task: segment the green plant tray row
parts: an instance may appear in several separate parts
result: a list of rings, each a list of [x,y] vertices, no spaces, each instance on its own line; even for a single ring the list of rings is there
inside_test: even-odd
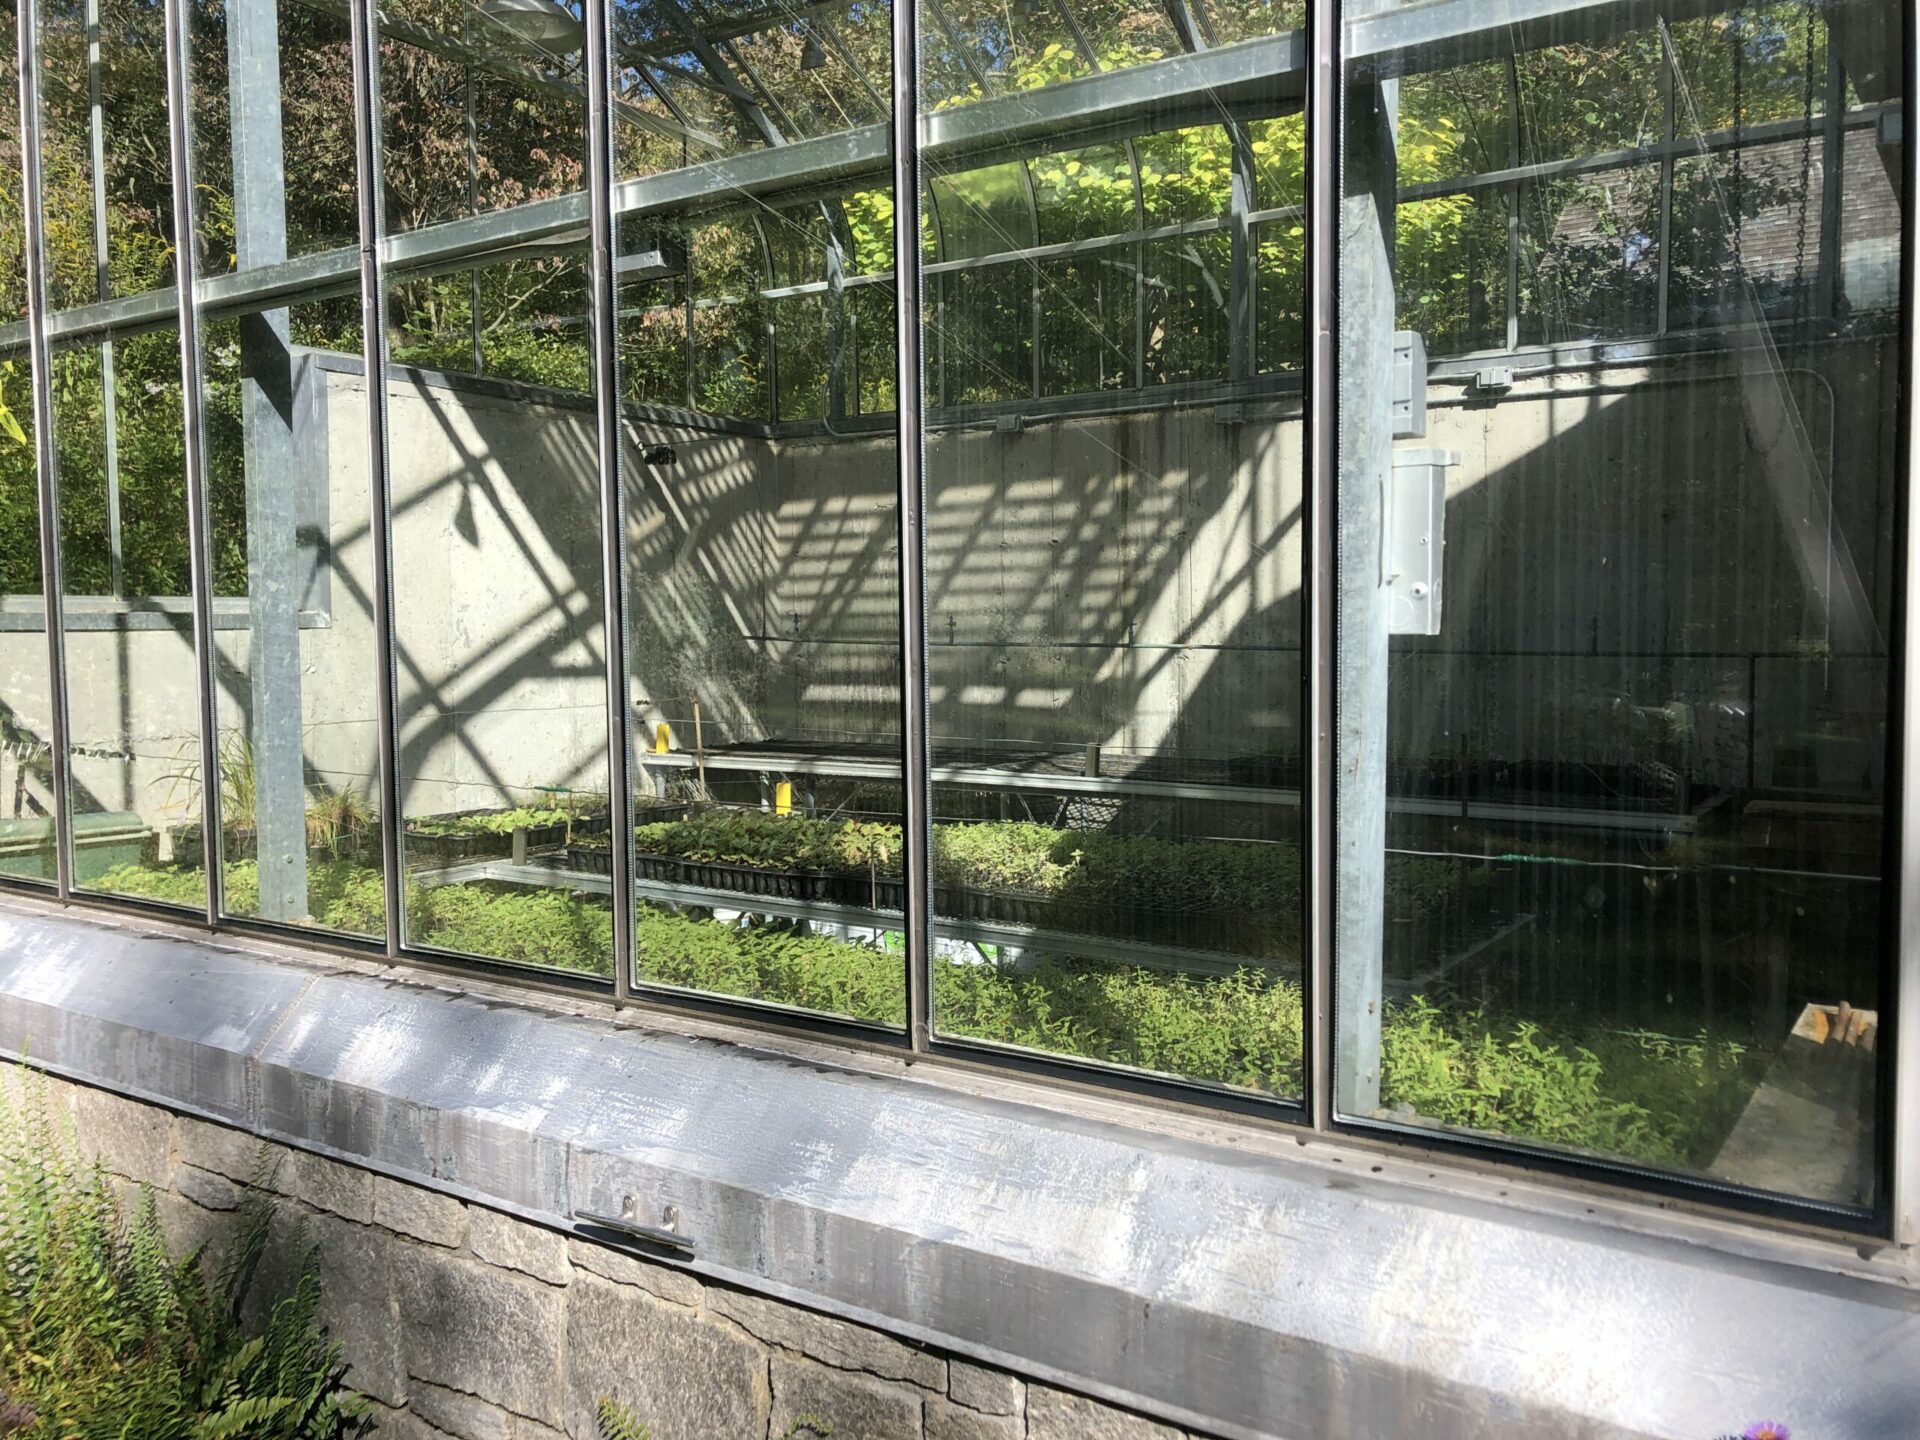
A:
[[[404,844],[407,860],[445,863],[509,856],[513,849],[513,833],[479,833],[440,835],[422,833],[411,823],[405,833]],[[612,820],[607,813],[574,817],[570,823],[563,821],[526,828],[527,847],[543,849],[565,845],[570,835],[604,834],[610,830]],[[495,812],[483,809],[417,818],[417,823],[444,823]]]
[[[1276,928],[1270,917],[1235,909],[1184,910],[1143,904],[1128,905],[936,883],[933,910],[939,916],[1094,935],[1118,936],[1150,943],[1255,955],[1271,947]],[[835,904],[903,914],[906,886],[899,877],[873,877],[856,873],[764,868],[645,853],[634,856],[637,880],[713,891],[744,898],[763,897]],[[569,845],[561,857],[566,868],[603,875],[611,874],[610,850],[603,845]]]
[[[379,851],[378,828],[342,834],[335,845],[308,843],[309,856],[329,858],[357,859],[364,855],[377,858]],[[181,826],[175,833],[172,863],[186,869],[199,869],[203,862],[201,828],[197,823]],[[243,829],[228,829],[223,833],[221,851],[223,863],[258,860],[258,831],[250,827]]]

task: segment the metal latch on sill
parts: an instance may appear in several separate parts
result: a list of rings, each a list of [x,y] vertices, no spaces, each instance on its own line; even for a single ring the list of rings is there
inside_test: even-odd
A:
[[[1458,453],[1436,448],[1395,449],[1385,484],[1383,524],[1382,581],[1387,591],[1388,633],[1432,636],[1440,634],[1447,471],[1461,462]]]
[[[670,1203],[662,1206],[657,1225],[640,1220],[640,1198],[630,1194],[623,1197],[621,1215],[616,1217],[585,1210],[574,1210],[570,1217],[593,1238],[614,1243],[639,1242],[649,1247],[669,1250],[688,1256],[694,1253],[694,1240],[681,1232],[681,1218],[678,1206]],[[610,1233],[594,1235],[594,1231]]]

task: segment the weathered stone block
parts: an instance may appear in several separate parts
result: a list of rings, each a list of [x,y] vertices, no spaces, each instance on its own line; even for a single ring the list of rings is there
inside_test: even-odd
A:
[[[916,1440],[922,1433],[923,1393],[904,1384],[784,1355],[774,1355],[771,1367],[773,1396],[772,1435],[781,1436],[807,1418],[822,1422],[820,1433],[835,1440]]]
[[[750,1294],[713,1287],[707,1295],[708,1308],[731,1319],[766,1343],[803,1354],[837,1368],[864,1371],[886,1379],[905,1380],[935,1391],[946,1390],[946,1360],[871,1329]]]
[[[686,1272],[626,1255],[609,1247],[577,1239],[568,1240],[568,1254],[572,1265],[621,1284],[634,1285],[662,1299],[696,1309],[702,1303],[705,1290],[697,1278]]]
[[[401,1234],[435,1245],[458,1248],[466,1238],[467,1209],[458,1199],[426,1189],[375,1175],[373,1185],[373,1223]]]
[[[352,1366],[346,1383],[390,1405],[405,1402],[408,1392],[402,1359],[402,1334],[394,1308],[389,1259],[392,1241],[382,1232],[328,1215],[308,1217],[303,1228],[314,1245],[321,1287],[320,1322],[342,1346],[343,1356]]]
[[[286,1155],[285,1147],[264,1143],[246,1132],[184,1116],[177,1117],[175,1128],[177,1157],[182,1162],[247,1184],[260,1177],[263,1163],[270,1169]]]
[[[1027,1387],[1027,1434],[1030,1440],[1183,1440],[1183,1432],[1129,1412],[1120,1410],[1084,1397],[1035,1384]]]
[[[458,1393],[417,1379],[410,1388],[410,1408],[417,1417],[460,1440],[512,1440],[512,1418],[507,1411],[475,1396]]]
[[[575,1437],[593,1437],[598,1400],[607,1394],[631,1407],[639,1420],[650,1428],[652,1440],[721,1440],[766,1435],[771,1402],[765,1348],[728,1325],[657,1298],[637,1288],[578,1272],[568,1290],[545,1292],[566,1301],[567,1429]]]
[[[560,1423],[560,1387],[553,1346],[563,1324],[560,1292],[537,1282],[452,1253],[396,1239],[390,1243],[401,1348],[408,1374],[446,1388],[479,1396],[513,1412],[552,1424]]]
[[[231,1211],[207,1209],[179,1195],[167,1192],[156,1192],[158,1218],[170,1250],[175,1256],[183,1258],[197,1248],[205,1247],[204,1260],[209,1262],[208,1275],[214,1274],[226,1248],[236,1238],[239,1217]]]
[[[956,1359],[950,1359],[948,1393],[957,1404],[992,1415],[1017,1416],[1023,1413],[1025,1387],[1022,1381],[1009,1374]]]
[[[84,1085],[65,1086],[65,1107],[71,1113],[81,1155],[97,1160],[111,1173],[164,1188],[171,1186],[172,1115],[167,1111]]]
[[[260,1325],[268,1307],[290,1291],[306,1254],[313,1253],[322,1294],[318,1318],[331,1337],[339,1341],[350,1368],[347,1384],[392,1407],[404,1406],[407,1393],[390,1281],[388,1251],[392,1239],[381,1231],[325,1214],[303,1213],[286,1201],[279,1201],[274,1214],[266,1246],[247,1296],[243,1316],[250,1324]]]
[[[474,1255],[490,1264],[523,1272],[552,1285],[566,1285],[571,1278],[567,1239],[564,1235],[499,1212],[476,1206],[469,1216],[469,1243]]]
[[[1015,1415],[984,1413],[939,1396],[927,1398],[924,1419],[926,1440],[1021,1440],[1027,1433],[1024,1423]]]
[[[176,1167],[173,1186],[181,1196],[197,1205],[211,1210],[230,1211],[238,1209],[245,1195],[245,1188],[222,1175],[183,1163]]]
[[[376,1404],[373,1415],[376,1424],[375,1433],[381,1440],[453,1440],[443,1431],[430,1425],[410,1410]]]
[[[313,1207],[364,1224],[372,1221],[374,1175],[370,1172],[303,1151],[289,1151],[275,1173],[273,1186],[278,1192],[298,1199]]]

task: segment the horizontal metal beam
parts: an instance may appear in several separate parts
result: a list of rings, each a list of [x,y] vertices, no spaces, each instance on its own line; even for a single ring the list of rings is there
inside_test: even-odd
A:
[[[98,631],[173,630],[186,634],[193,624],[191,603],[183,597],[156,597],[131,600],[112,596],[69,596],[62,603],[62,626],[65,632]],[[45,630],[45,605],[38,595],[0,595],[0,633],[38,633]],[[249,603],[246,597],[215,596],[212,603],[212,625],[215,630],[246,630],[249,625]],[[300,629],[328,628],[333,620],[327,611],[304,609],[298,612]]]
[[[1429,72],[1498,59],[1551,46],[1616,41],[1638,31],[1649,30],[1663,19],[1671,23],[1732,10],[1731,0],[1428,0],[1420,4],[1379,10],[1352,19],[1345,28],[1347,58],[1362,72],[1378,79]]]
[[[1488,171],[1467,176],[1418,183],[1400,188],[1397,199],[1402,203],[1503,188],[1519,183],[1614,171],[1666,160],[1698,157],[1703,150],[1718,152],[1823,135],[1827,126],[1821,117],[1810,123],[1797,116],[1783,120],[1718,131],[1640,146]],[[1842,129],[1873,129],[1896,107],[1875,105],[1846,112],[1840,119]]]

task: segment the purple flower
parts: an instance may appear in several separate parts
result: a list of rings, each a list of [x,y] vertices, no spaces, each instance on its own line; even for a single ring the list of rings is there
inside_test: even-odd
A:
[[[1751,1424],[1743,1434],[1743,1440],[1790,1440],[1790,1429],[1783,1423],[1776,1420],[1763,1420]]]

